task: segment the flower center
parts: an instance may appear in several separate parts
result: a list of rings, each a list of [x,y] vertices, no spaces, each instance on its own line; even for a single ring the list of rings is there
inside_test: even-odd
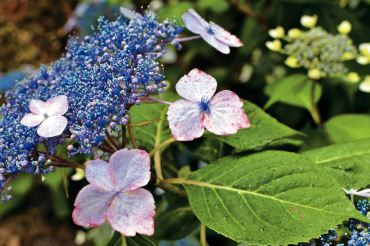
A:
[[[199,107],[201,111],[201,112],[205,113],[209,113],[210,109],[209,107],[209,103],[207,99],[203,97],[201,100],[200,104],[199,102]]]
[[[212,35],[216,34],[215,33],[211,26],[208,26],[207,31],[208,34]]]
[[[43,116],[46,120],[48,117],[49,117],[47,113],[44,113]]]

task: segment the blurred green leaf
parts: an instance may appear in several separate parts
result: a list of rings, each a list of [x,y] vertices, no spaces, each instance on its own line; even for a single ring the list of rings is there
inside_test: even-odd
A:
[[[53,208],[55,215],[60,218],[64,218],[70,215],[71,210],[68,199],[67,195],[68,191],[68,175],[74,170],[70,168],[57,168],[52,172],[45,177],[44,184],[51,188],[51,196]]]
[[[312,111],[311,93],[312,81],[309,80],[306,75],[300,74],[295,74],[284,78],[271,84],[266,87],[266,92],[270,97],[270,98],[264,107],[268,108],[276,102],[280,102],[308,109],[310,111]],[[322,93],[322,89],[320,84],[316,84],[315,93],[315,102],[318,102],[320,100]]]
[[[199,0],[197,1],[197,5],[200,9],[204,9],[204,10],[208,9],[216,13],[221,13],[225,11],[229,8],[227,1],[223,0]]]
[[[12,191],[10,193],[12,197],[12,199],[3,204],[0,204],[0,217],[4,216],[4,215],[12,210],[17,208],[21,203],[24,198],[26,197],[26,193],[30,190],[33,182],[33,178],[31,175],[23,174],[22,175],[18,175],[11,181],[9,185],[12,187]]]
[[[193,231],[199,226],[199,222],[193,213],[190,207],[182,207],[171,211],[160,214],[157,216],[155,226],[156,229],[154,237],[158,239],[171,240],[175,240],[180,239],[185,237]]]
[[[360,114],[347,114],[343,115],[339,115],[332,118],[325,123],[325,127],[329,135],[331,140],[336,143],[344,143],[353,141],[361,139],[370,138],[370,115]]]
[[[158,14],[159,18],[163,20],[167,18],[169,19],[173,19],[175,17],[178,19],[181,24],[183,23],[182,18],[181,18],[183,14],[184,13],[189,9],[193,7],[193,3],[186,1],[174,1],[170,3],[165,5],[159,9]]]

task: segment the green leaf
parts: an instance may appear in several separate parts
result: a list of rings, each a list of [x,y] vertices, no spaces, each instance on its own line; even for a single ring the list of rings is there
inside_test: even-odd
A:
[[[278,151],[266,151],[252,155],[241,157],[230,157],[222,159],[195,172],[188,176],[188,180],[180,179],[174,182],[182,183],[187,191],[190,204],[197,217],[208,227],[236,241],[250,244],[277,245],[285,245],[305,241],[327,232],[328,228],[332,228],[349,218],[365,219],[352,205],[340,187],[324,169],[319,169],[309,159],[293,153]]]
[[[299,107],[306,108],[311,112],[312,112],[311,92],[312,82],[308,79],[306,75],[300,74],[295,74],[284,78],[278,81],[267,86],[266,92],[270,97],[264,108],[268,108],[276,102],[280,102]],[[321,97],[322,93],[322,89],[320,84],[315,84],[316,88],[315,97],[315,102],[318,102]]]
[[[347,114],[343,115],[335,116],[325,123],[325,127],[331,139],[335,143],[344,143],[353,141],[361,139],[370,138],[370,115],[360,114]]]
[[[358,189],[370,184],[369,174],[370,172],[370,139],[363,140],[359,140],[355,142],[343,144],[336,144],[304,152],[302,154],[311,159],[317,164],[330,170],[330,174],[345,188],[351,188]]]
[[[44,184],[48,186],[52,191],[51,193],[52,203],[55,215],[60,218],[65,218],[70,215],[71,209],[69,205],[68,197],[67,192],[68,175],[74,170],[70,168],[58,168],[46,176],[45,177]]]
[[[225,11],[229,8],[227,1],[223,0],[198,0],[197,3],[199,8],[203,10],[209,9],[216,13],[221,13]]]
[[[178,19],[180,23],[183,23],[181,16],[189,9],[192,8],[193,4],[190,2],[184,1],[179,2],[174,4],[167,4],[159,9],[158,14],[158,15],[161,20],[167,19],[165,18],[173,19],[174,17]]]
[[[165,213],[159,214],[156,219],[156,223],[155,227],[156,229],[154,237],[160,239],[171,240],[175,240],[183,238],[189,234],[199,226],[199,222],[193,213],[190,207],[182,207]]]
[[[131,122],[133,129],[134,134],[137,141],[140,146],[142,146],[148,150],[152,150],[159,144],[168,139],[172,137],[172,135],[168,123],[167,119],[167,115],[168,105],[157,103],[145,103],[140,105],[132,107],[130,111]],[[167,92],[160,95],[161,100],[167,100],[172,101],[175,97],[174,93]]]
[[[244,105],[244,109],[248,117],[251,122],[251,127],[246,129],[239,130],[236,134],[225,136],[217,136],[213,134],[207,134],[206,136],[218,139],[235,148],[238,150],[249,150],[265,146],[269,144],[276,144],[280,140],[297,135],[300,133],[280,123],[275,119],[266,113],[260,108],[249,101],[245,101]]]

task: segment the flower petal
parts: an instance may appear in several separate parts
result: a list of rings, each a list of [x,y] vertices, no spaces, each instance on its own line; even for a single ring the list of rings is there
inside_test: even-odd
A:
[[[111,203],[114,193],[101,191],[99,188],[93,185],[87,185],[79,192],[76,198],[74,205],[75,207],[73,211],[72,216],[74,223],[81,226],[86,226],[93,227],[101,225],[105,222],[106,214]]]
[[[238,129],[247,128],[251,125],[242,107],[243,103],[237,95],[233,92],[228,90],[224,90],[216,94],[214,98],[210,102],[209,106],[210,110],[210,113],[206,114],[204,124],[207,129],[211,132],[218,135],[227,135],[236,133]]]
[[[129,191],[141,187],[145,185],[149,182],[151,173],[150,172],[150,159],[149,155],[146,151],[135,149],[129,150],[123,149],[114,153],[111,157],[109,163],[109,170],[113,177],[114,182],[116,191],[122,191],[120,190]]]
[[[224,54],[228,54],[230,53],[230,49],[228,45],[225,43],[216,38],[215,34],[202,33],[201,36],[207,43],[216,49],[220,52]]]
[[[46,102],[47,108],[47,112],[48,116],[52,116],[63,115],[68,111],[68,100],[67,96],[63,95],[59,96],[58,96],[48,99]]]
[[[66,118],[63,116],[50,116],[50,117],[44,120],[40,125],[37,131],[38,135],[42,137],[48,138],[58,136],[62,134],[66,127],[68,122]]]
[[[40,100],[37,100],[33,99],[30,101],[29,108],[30,110],[33,114],[42,115],[47,112],[47,107],[46,103]]]
[[[30,114],[26,114],[22,119],[20,123],[25,126],[29,127],[33,127],[38,125],[42,123],[42,122],[45,118],[41,115],[37,115],[32,113],[28,113]]]
[[[126,236],[134,236],[138,233],[147,235],[151,236],[154,232],[154,224],[155,208],[154,199],[151,193],[144,189],[140,188],[133,191],[127,192],[121,192],[114,198],[112,203],[108,210],[107,215],[107,219],[109,223],[110,223],[114,230],[118,231]]]
[[[239,38],[227,31],[225,29],[218,25],[212,22],[211,23],[211,28],[215,33],[216,39],[217,39],[227,45],[233,47],[239,47],[243,46],[243,43]]]
[[[217,81],[211,76],[202,71],[195,68],[191,70],[188,74],[183,76],[176,85],[176,90],[180,96],[191,101],[196,103],[201,102],[202,99],[207,101],[211,99],[215,92],[217,87]]]
[[[204,131],[204,128],[202,120],[204,114],[200,110],[199,105],[196,103],[181,99],[171,104],[168,110],[167,114],[170,128],[175,139],[181,141],[190,141],[203,135]]]
[[[199,34],[203,33],[207,31],[206,28],[209,24],[193,9],[189,9],[187,12],[182,15],[182,18],[187,29],[194,33]]]
[[[115,186],[114,185],[114,181],[113,176],[109,169],[109,164],[106,162],[102,160],[97,159],[97,160],[88,161],[86,165],[85,175],[88,181],[92,184],[98,187],[103,190],[108,191],[114,191]]]

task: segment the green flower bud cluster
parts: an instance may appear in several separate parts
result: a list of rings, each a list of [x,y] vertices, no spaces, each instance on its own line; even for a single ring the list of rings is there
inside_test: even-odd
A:
[[[317,16],[302,16],[301,23],[308,30],[302,30],[295,28],[288,31],[286,36],[283,27],[278,27],[269,31],[270,36],[276,40],[267,42],[265,46],[274,51],[279,52],[288,56],[285,62],[286,65],[293,68],[303,67],[307,69],[308,76],[313,79],[318,79],[324,77],[332,77],[345,76],[349,72],[345,64],[346,61],[358,58],[358,50],[353,44],[352,39],[346,35],[351,31],[351,24],[347,21],[343,21],[338,27],[339,34],[331,34],[321,27],[316,27]],[[286,42],[285,46],[282,45],[282,41]]]

